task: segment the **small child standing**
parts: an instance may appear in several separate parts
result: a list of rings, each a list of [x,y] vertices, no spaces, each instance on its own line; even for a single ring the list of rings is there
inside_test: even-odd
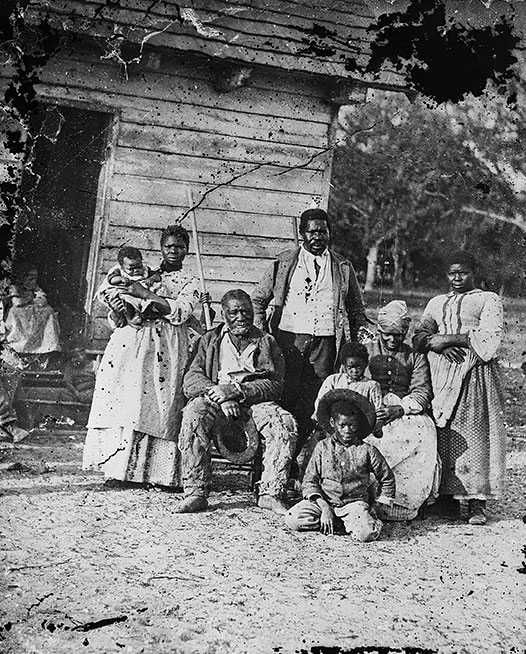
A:
[[[336,520],[343,522],[344,530],[361,542],[375,541],[379,536],[383,525],[370,505],[371,472],[378,482],[376,502],[380,504],[392,505],[395,497],[395,479],[393,473],[379,450],[363,440],[375,430],[376,418],[374,406],[360,394],[345,388],[327,392],[320,401],[317,414],[320,424],[330,435],[317,444],[307,468],[302,486],[304,499],[290,509],[285,517],[286,525],[297,531],[319,530],[324,534],[333,534]]]
[[[366,346],[357,342],[349,341],[342,346],[340,357],[341,365],[341,372],[330,375],[325,379],[319,391],[315,404],[315,420],[320,400],[327,392],[337,389],[346,389],[354,391],[363,396],[371,402],[377,411],[383,407],[381,387],[379,383],[371,379],[364,374],[369,362],[369,355]]]
[[[142,255],[139,249],[129,246],[122,246],[117,254],[118,264],[114,266],[108,271],[106,278],[98,292],[99,298],[112,309],[112,318],[118,327],[128,324],[137,327],[142,326],[144,319],[142,314],[150,303],[140,298],[136,298],[126,294],[127,288],[137,281],[148,289],[161,279],[160,274],[152,271],[149,267],[143,264]],[[119,306],[118,310],[114,306]]]

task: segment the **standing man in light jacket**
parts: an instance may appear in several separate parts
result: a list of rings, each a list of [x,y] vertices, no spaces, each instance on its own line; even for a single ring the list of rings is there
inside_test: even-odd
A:
[[[282,406],[294,415],[298,423],[298,452],[312,428],[311,418],[316,397],[323,380],[334,371],[340,347],[347,340],[356,339],[358,330],[368,322],[361,293],[352,264],[329,248],[330,230],[328,214],[322,209],[309,209],[301,215],[299,228],[303,244],[297,249],[286,251],[278,255],[255,289],[252,297],[257,327],[274,335],[285,357],[285,382],[281,402]],[[267,320],[266,310],[273,298],[274,306],[272,316]]]

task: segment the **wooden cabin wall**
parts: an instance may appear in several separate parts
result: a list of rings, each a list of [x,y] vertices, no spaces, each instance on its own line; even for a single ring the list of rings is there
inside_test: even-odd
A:
[[[171,53],[150,52],[140,65],[129,66],[127,79],[118,63],[101,59],[99,52],[80,49],[60,52],[42,71],[38,90],[41,97],[50,101],[117,112],[110,160],[106,170],[105,195],[101,221],[95,225],[94,239],[100,238],[99,248],[95,247],[91,263],[96,270],[95,287],[115,262],[118,248],[126,243],[140,248],[148,265],[159,263],[159,238],[163,226],[180,221],[188,208],[187,186],[192,189],[207,287],[216,303],[228,288],[240,287],[250,291],[274,255],[294,245],[294,219],[310,206],[326,206],[331,162],[328,141],[333,109],[324,99],[324,90],[311,79],[269,69],[254,70],[247,86],[225,93],[216,92],[211,84],[218,72],[203,58],[181,57]],[[93,304],[91,334],[95,348],[103,346],[109,335],[104,309],[96,300]],[[192,240],[186,266],[195,269],[195,245]],[[186,216],[182,224],[191,230],[190,217]]]
[[[374,4],[364,0],[292,0],[194,0],[186,7],[173,0],[150,2],[143,0],[121,0],[114,2],[98,0],[30,0],[28,13],[37,22],[45,18],[55,27],[82,34],[110,39],[117,33],[124,35],[128,41],[138,44],[146,37],[151,45],[201,53],[214,57],[272,66],[283,69],[345,77],[357,65],[362,75],[370,57],[370,45],[374,35],[374,25],[377,13],[393,11],[392,0],[377,0]]]

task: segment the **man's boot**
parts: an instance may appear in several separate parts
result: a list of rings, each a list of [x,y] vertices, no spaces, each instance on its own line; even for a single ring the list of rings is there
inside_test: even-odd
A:
[[[190,513],[204,511],[208,508],[207,498],[201,495],[190,495],[181,501],[173,510],[176,513]]]
[[[486,501],[478,499],[470,499],[468,505],[468,523],[472,525],[485,525],[487,521],[486,512]]]

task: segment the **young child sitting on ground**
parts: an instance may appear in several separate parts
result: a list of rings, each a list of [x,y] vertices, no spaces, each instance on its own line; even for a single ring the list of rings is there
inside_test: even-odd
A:
[[[136,248],[129,246],[122,246],[117,254],[118,264],[112,267],[108,272],[105,280],[98,292],[99,298],[112,309],[112,318],[118,328],[127,324],[138,328],[144,323],[144,313],[150,302],[127,294],[126,289],[137,281],[150,290],[152,285],[162,280],[159,272],[153,271],[143,263],[141,251]],[[117,303],[120,309],[114,309]]]
[[[376,419],[374,406],[364,397],[353,391],[345,389],[331,390],[320,400],[317,415],[321,425],[330,436],[317,443],[307,468],[302,486],[304,499],[290,509],[285,518],[286,525],[297,531],[319,530],[324,534],[334,534],[335,523],[342,522],[346,533],[363,542],[376,540],[380,535],[382,524],[371,505],[371,472],[378,483],[375,502],[392,506],[395,496],[395,481],[393,473],[379,450],[363,440],[374,430]]]

